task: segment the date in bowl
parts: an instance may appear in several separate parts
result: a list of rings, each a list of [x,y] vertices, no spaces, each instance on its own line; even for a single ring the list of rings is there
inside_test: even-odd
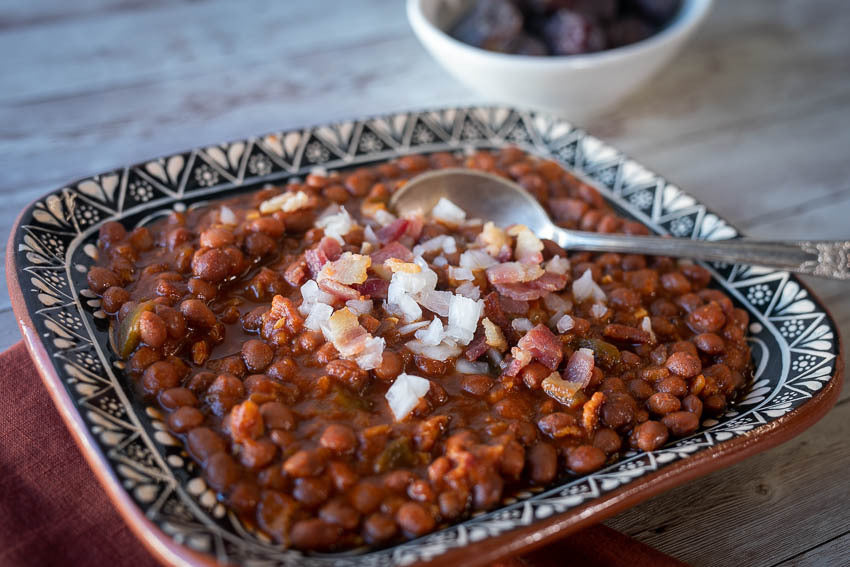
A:
[[[673,57],[693,34],[709,12],[712,0],[684,0],[678,13],[667,26],[644,40],[624,46],[591,53],[555,56],[521,55],[493,52],[466,44],[451,36],[449,32],[473,5],[473,0],[407,0],[407,16],[416,36],[433,57],[455,78],[488,99],[518,106],[543,110],[578,120],[597,115],[610,108],[647,81]]]

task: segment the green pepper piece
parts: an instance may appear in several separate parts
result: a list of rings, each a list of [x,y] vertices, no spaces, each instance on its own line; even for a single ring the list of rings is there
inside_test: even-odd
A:
[[[389,442],[385,448],[377,458],[374,464],[374,469],[376,473],[382,473],[399,468],[411,467],[416,464],[416,456],[414,452],[410,438],[406,437],[400,437]]]
[[[336,387],[333,390],[330,398],[332,402],[344,410],[355,411],[368,411],[371,409],[368,400],[355,395],[343,388]]]
[[[579,348],[587,348],[593,351],[595,362],[601,366],[610,369],[616,366],[620,361],[620,352],[618,348],[612,344],[600,339],[591,338],[589,339],[582,339],[577,343]]]
[[[124,359],[128,358],[133,352],[140,342],[140,331],[139,324],[142,313],[153,310],[155,305],[153,301],[145,301],[136,306],[121,322],[117,329],[116,344],[119,356]]]

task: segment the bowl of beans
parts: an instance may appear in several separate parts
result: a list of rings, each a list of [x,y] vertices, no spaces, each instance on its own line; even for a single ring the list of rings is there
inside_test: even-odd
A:
[[[483,96],[495,101],[557,113],[574,119],[592,116],[610,108],[648,80],[675,55],[704,19],[712,5],[710,0],[462,0],[407,0],[407,14],[412,28],[424,47],[454,77]]]
[[[44,378],[121,514],[164,560],[182,559],[189,564],[265,562],[287,566],[389,566],[431,561],[479,565],[565,534],[669,488],[787,439],[823,415],[840,392],[840,350],[835,325],[817,299],[795,277],[780,271],[641,255],[570,251],[518,224],[496,225],[443,198],[429,209],[402,214],[389,206],[392,195],[417,175],[444,168],[466,168],[500,174],[524,186],[563,228],[642,235],[653,232],[714,239],[735,237],[736,231],[700,203],[610,147],[558,118],[495,106],[404,113],[272,134],[159,158],[65,185],[25,209],[10,239],[8,269],[13,306]],[[222,150],[237,167],[229,170],[217,157]]]

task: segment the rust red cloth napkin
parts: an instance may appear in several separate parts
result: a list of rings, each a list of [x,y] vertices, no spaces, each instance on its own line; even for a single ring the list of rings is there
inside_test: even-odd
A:
[[[113,507],[76,446],[41,381],[22,341],[0,355],[0,566],[112,566],[153,567],[158,563],[134,536]],[[589,528],[527,555],[499,562],[502,567],[551,567],[563,565],[566,558],[573,567],[680,567],[684,564],[614,530],[601,525]]]

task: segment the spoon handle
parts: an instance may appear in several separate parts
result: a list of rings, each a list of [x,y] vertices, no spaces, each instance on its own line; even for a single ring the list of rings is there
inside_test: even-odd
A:
[[[749,239],[710,241],[650,236],[630,236],[571,231],[554,228],[552,238],[564,248],[577,250],[648,254],[774,267],[798,273],[833,279],[845,280],[850,279],[850,241],[765,241]]]

